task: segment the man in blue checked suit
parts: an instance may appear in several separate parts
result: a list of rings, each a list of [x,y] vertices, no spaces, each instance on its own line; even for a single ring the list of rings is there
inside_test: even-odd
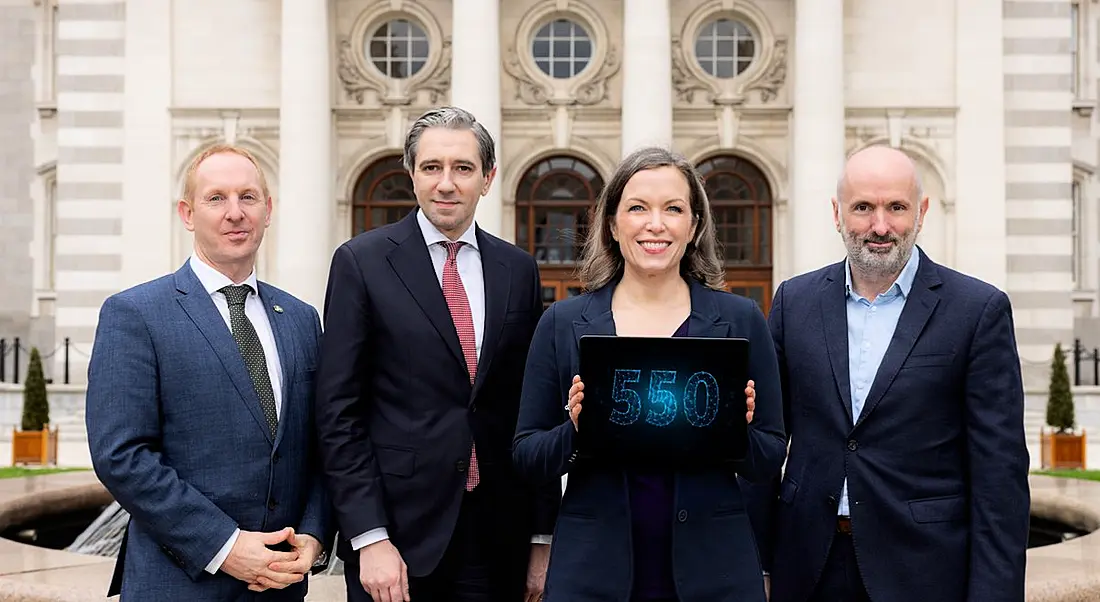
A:
[[[100,480],[131,517],[108,596],[121,593],[122,600],[301,601],[306,596],[308,574],[322,565],[333,536],[328,502],[320,475],[313,431],[314,374],[321,331],[317,310],[286,293],[255,279],[255,258],[271,216],[272,203],[262,171],[248,151],[232,146],[215,146],[197,157],[190,167],[178,213],[195,238],[194,254],[177,272],[111,296],[102,306],[89,371],[86,419],[93,466]]]
[[[763,568],[770,572],[771,602],[1023,602],[1029,519],[1028,458],[1023,425],[1024,394],[1008,295],[992,286],[936,263],[915,245],[928,205],[911,159],[896,149],[874,146],[854,154],[847,163],[833,203],[835,225],[847,248],[846,260],[783,282],[775,293],[769,321],[778,356],[790,450],[782,479],[765,486],[747,485]]]

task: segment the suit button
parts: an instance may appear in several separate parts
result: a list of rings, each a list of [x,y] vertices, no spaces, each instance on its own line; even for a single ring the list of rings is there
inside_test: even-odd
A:
[[[849,451],[856,451],[858,448],[858,444],[856,440],[849,440],[847,444],[847,447]]]
[[[468,465],[468,461],[464,459],[463,460],[459,460],[455,463],[457,471],[461,473],[466,472]]]
[[[273,498],[269,500],[268,505],[268,509],[272,511],[276,509],[278,505],[276,501]]]
[[[677,518],[680,523],[686,522],[688,515],[686,510],[680,510],[677,515]]]

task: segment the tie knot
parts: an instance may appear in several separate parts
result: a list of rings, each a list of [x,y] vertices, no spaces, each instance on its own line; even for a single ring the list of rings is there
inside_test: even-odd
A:
[[[452,261],[456,259],[458,251],[465,243],[464,241],[443,241],[440,243],[447,250],[448,256],[448,260]]]
[[[246,284],[234,285],[226,286],[220,289],[227,301],[228,305],[233,306],[243,306],[248,295],[252,292],[252,288]]]

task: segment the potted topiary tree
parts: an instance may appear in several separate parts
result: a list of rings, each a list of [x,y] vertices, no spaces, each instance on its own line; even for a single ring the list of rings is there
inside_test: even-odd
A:
[[[1046,424],[1055,429],[1052,433],[1041,432],[1041,448],[1043,468],[1058,469],[1085,469],[1085,432],[1075,433],[1075,412],[1073,394],[1071,389],[1065,354],[1059,342],[1055,348],[1052,364],[1046,412]]]
[[[50,418],[46,384],[44,376],[41,357],[37,348],[32,348],[24,388],[24,401],[22,411],[21,429],[13,429],[13,438],[12,459],[13,465],[28,464],[55,465],[57,458],[57,429],[50,431],[49,426]]]

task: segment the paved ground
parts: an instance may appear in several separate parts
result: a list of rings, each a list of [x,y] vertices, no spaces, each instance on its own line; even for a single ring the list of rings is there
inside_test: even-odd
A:
[[[68,602],[102,601],[111,577],[113,560],[32,547],[0,539],[0,600],[50,599]],[[1028,602],[1082,601],[1100,599],[1100,530],[1066,543],[1034,549],[1028,552]],[[1100,482],[1032,476],[1033,510],[1051,516],[1100,525]],[[0,480],[0,514],[26,496],[73,488],[89,488],[97,483],[94,474],[89,471],[36,477]],[[343,579],[339,577],[323,577],[311,580],[309,602],[344,602]],[[49,591],[49,597],[24,598],[29,590]]]

